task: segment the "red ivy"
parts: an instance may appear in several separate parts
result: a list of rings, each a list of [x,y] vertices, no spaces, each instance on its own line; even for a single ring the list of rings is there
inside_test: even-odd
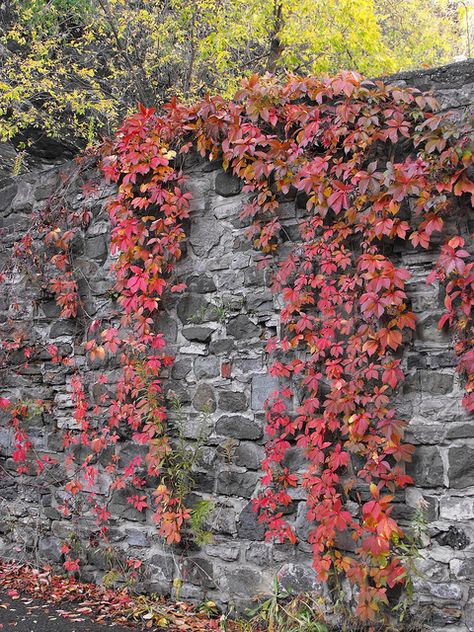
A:
[[[189,215],[189,197],[175,156],[194,147],[209,160],[222,159],[225,168],[241,178],[252,195],[241,216],[251,223],[248,234],[267,262],[278,249],[283,233],[279,213],[280,198],[296,194],[302,209],[298,237],[274,275],[274,291],[282,295],[281,336],[268,342],[267,350],[277,355],[270,371],[285,384],[268,402],[264,490],[253,502],[272,539],[296,541],[296,534],[286,516],[297,486],[305,491],[314,566],[321,580],[345,575],[356,588],[358,616],[371,620],[388,601],[387,590],[404,582],[406,573],[395,545],[404,534],[392,516],[393,494],[412,482],[404,468],[414,449],[404,441],[405,425],[389,402],[404,376],[400,352],[416,326],[405,289],[409,273],[389,259],[390,245],[396,239],[414,247],[429,248],[433,233],[443,231],[444,219],[455,207],[455,197],[474,191],[469,174],[474,161],[469,134],[435,112],[435,99],[416,91],[363,80],[352,72],[329,78],[289,79],[285,84],[270,76],[249,78],[233,102],[211,96],[188,108],[174,100],[160,114],[143,107],[125,122],[103,161],[103,174],[119,187],[109,207],[117,291],[122,311],[120,327],[92,322],[86,347],[92,360],[102,361],[108,354],[119,354],[123,370],[103,428],[95,430],[79,376],[73,382],[77,430],[65,434],[65,447],[80,442],[91,449],[79,475],[68,483],[73,496],[87,486],[93,490],[97,475],[92,456],[118,441],[117,428],[124,423],[132,429],[134,441],[149,447],[146,465],[149,476],[159,475],[164,458],[172,449],[167,435],[160,372],[173,361],[164,352],[164,337],[154,329],[154,317],[165,293],[184,290],[184,285],[171,280],[175,262],[181,257],[182,223]],[[439,326],[449,325],[456,332],[459,369],[467,378],[466,408],[473,410],[474,366],[472,343],[473,265],[460,237],[452,237],[443,248],[430,280],[446,283],[446,313]],[[154,491],[155,517],[161,533],[170,543],[178,541],[190,513],[173,488],[162,483]],[[74,316],[78,308],[77,287],[70,273],[52,279],[50,286],[65,316]],[[136,472],[142,463],[131,463],[120,474],[113,459],[107,469],[116,475],[112,488],[143,487],[143,480]],[[295,445],[304,452],[307,467],[302,475],[285,466],[286,452]],[[56,268],[69,270],[64,256],[72,235],[52,233],[50,239],[59,251]],[[142,491],[127,498],[138,511],[147,509],[151,501]],[[29,445],[16,421],[19,461],[24,462]],[[342,534],[353,540],[355,554],[345,554],[338,544]],[[108,518],[96,503],[97,521]],[[22,242],[22,252],[32,246]]]

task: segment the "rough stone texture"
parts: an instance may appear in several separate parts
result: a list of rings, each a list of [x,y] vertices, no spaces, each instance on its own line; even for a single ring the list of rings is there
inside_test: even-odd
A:
[[[226,605],[232,601],[241,608],[255,593],[271,591],[274,574],[280,572],[286,586],[294,591],[318,588],[310,566],[309,531],[303,497],[298,494],[292,516],[300,540],[296,548],[264,543],[265,531],[251,509],[251,499],[258,489],[263,448],[264,402],[278,387],[278,381],[266,373],[265,339],[277,331],[279,303],[269,289],[269,272],[256,268],[257,253],[253,251],[238,216],[244,201],[240,181],[197,159],[190,164],[188,185],[193,197],[187,252],[176,273],[188,283],[187,295],[167,300],[159,325],[176,360],[165,385],[165,392],[173,391],[181,400],[185,439],[192,441],[207,431],[202,463],[195,473],[195,500],[211,498],[214,508],[208,522],[214,541],[173,554],[158,537],[150,512],[139,513],[127,501],[127,490],[110,492],[111,481],[102,464],[97,489],[113,516],[110,538],[117,550],[145,561],[148,572],[145,588],[171,593],[175,576],[184,579],[183,597],[199,600],[206,596]],[[418,328],[403,357],[407,380],[400,392],[398,410],[409,422],[409,438],[417,447],[410,469],[416,484],[396,500],[395,514],[404,523],[408,523],[421,499],[426,502],[429,533],[415,593],[415,600],[432,611],[434,630],[474,630],[474,424],[461,408],[462,386],[456,376],[451,337],[435,328],[443,303],[438,290],[422,281],[438,253],[408,250],[398,253],[399,262],[413,274],[408,288],[412,307],[418,317]],[[16,482],[0,472],[0,554],[33,555],[35,544],[39,559],[59,562],[57,544],[74,534],[87,545],[96,531],[94,515],[85,507],[79,518],[65,519],[58,510],[64,492],[52,484],[34,488],[25,481]],[[14,376],[2,375],[2,395],[14,398],[41,398],[56,404],[52,412],[31,421],[31,429],[36,448],[61,460],[60,428],[72,427],[71,370],[39,357]],[[28,281],[18,278],[19,318],[32,342],[52,340],[67,353],[74,347],[78,362],[87,367],[91,381],[91,396],[99,406],[104,387],[95,378],[103,368],[83,358],[79,343],[83,332],[81,323],[60,318],[51,296],[44,296],[31,308],[34,291]],[[104,210],[105,190],[97,194],[92,224],[74,246],[77,265],[88,281],[80,286],[93,318],[110,318],[111,308],[107,296],[111,286],[108,218]],[[58,165],[44,163],[22,178],[13,178],[2,172],[0,183],[0,226],[3,230],[1,261],[13,243],[15,229],[25,225],[32,211],[40,208],[58,180]],[[474,110],[474,62],[466,62],[439,69],[400,75],[395,79],[424,89],[434,87],[443,108],[454,107],[460,120]],[[7,472],[14,467],[11,459],[12,433],[0,419],[0,461]],[[121,467],[143,451],[124,435],[118,447]],[[282,218],[293,235],[299,200],[282,204]],[[287,456],[284,464],[296,472],[304,467],[304,455],[295,448]],[[98,556],[89,555],[87,573],[99,581],[104,574]],[[10,307],[0,295],[0,327],[6,328]],[[455,229],[472,232],[472,222],[467,220]],[[341,540],[340,545],[350,551],[354,543]]]

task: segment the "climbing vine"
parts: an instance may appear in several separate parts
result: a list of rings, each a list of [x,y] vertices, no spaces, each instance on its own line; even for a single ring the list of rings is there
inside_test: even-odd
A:
[[[394,493],[413,482],[404,469],[414,450],[404,439],[406,425],[390,402],[404,376],[401,351],[417,325],[405,290],[410,274],[398,264],[393,245],[404,241],[406,248],[429,249],[434,233],[443,233],[446,220],[457,212],[461,195],[474,195],[472,176],[474,157],[469,132],[437,112],[435,99],[413,90],[367,81],[350,72],[329,79],[291,79],[285,84],[270,76],[249,78],[232,102],[213,96],[189,107],[172,100],[160,114],[142,107],[124,123],[112,144],[103,150],[103,174],[118,187],[109,206],[117,294],[121,315],[113,325],[95,321],[88,325],[86,349],[93,362],[117,355],[123,370],[104,421],[92,420],[80,376],[72,379],[76,428],[65,434],[64,446],[82,442],[90,453],[66,486],[73,497],[99,476],[94,458],[119,440],[118,428],[130,427],[134,441],[147,447],[146,473],[158,479],[153,496],[155,520],[168,543],[178,542],[192,514],[170,481],[158,481],[167,457],[173,449],[166,426],[166,408],[160,376],[173,360],[165,353],[163,335],[156,330],[155,317],[166,294],[185,290],[172,273],[182,253],[183,221],[189,217],[190,195],[186,191],[179,157],[194,147],[209,160],[222,160],[224,168],[242,179],[250,199],[241,212],[255,247],[262,251],[261,265],[275,265],[273,290],[284,299],[279,336],[267,340],[267,351],[275,356],[269,373],[281,379],[282,388],[268,397],[263,490],[252,502],[271,539],[294,542],[298,539],[284,509],[292,503],[292,489],[301,486],[305,492],[314,566],[321,580],[337,586],[345,576],[355,588],[357,615],[370,621],[389,600],[389,591],[407,580],[397,544],[405,534],[392,516]],[[449,235],[428,281],[444,285],[446,312],[438,324],[454,331],[460,372],[466,381],[465,407],[474,410],[474,367],[472,347],[473,264],[460,236]],[[150,505],[138,456],[120,473],[114,456],[106,469],[115,475],[113,489],[136,488],[127,500],[140,512]],[[278,258],[279,247],[287,238],[278,213],[281,199],[295,199],[300,211],[299,238]],[[67,278],[50,286],[66,317],[77,316],[74,280]],[[307,466],[302,476],[285,466],[288,450],[296,445],[305,454]],[[21,435],[20,411],[13,409],[12,420],[24,448],[17,458],[24,469],[29,445]],[[354,554],[344,554],[337,544],[342,536],[353,542]],[[94,500],[98,522],[106,524],[109,514]],[[57,234],[56,244],[63,255],[65,236]]]

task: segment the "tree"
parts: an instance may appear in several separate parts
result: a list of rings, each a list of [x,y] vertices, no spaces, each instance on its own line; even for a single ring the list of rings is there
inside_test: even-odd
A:
[[[174,94],[190,100],[210,90],[231,97],[243,77],[252,72],[294,73],[302,75],[351,69],[372,77],[408,68],[444,63],[461,51],[465,35],[455,5],[449,9],[443,0],[215,0],[15,0],[0,15],[2,30],[0,54],[2,63],[0,79],[0,138],[15,140],[16,144],[31,142],[40,133],[69,138],[80,145],[94,138],[97,133],[110,133],[139,100],[146,105],[158,105]]]

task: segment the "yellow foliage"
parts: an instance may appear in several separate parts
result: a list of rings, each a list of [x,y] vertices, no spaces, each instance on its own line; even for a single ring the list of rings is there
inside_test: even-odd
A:
[[[93,134],[111,134],[121,119],[141,101],[148,106],[158,105],[174,93],[186,100],[208,91],[232,96],[242,77],[252,72],[266,72],[308,74],[353,69],[369,76],[451,61],[455,55],[466,51],[470,1],[462,2],[460,14],[445,0],[13,0],[6,31],[0,39],[0,139],[28,140],[34,127],[51,136],[62,136],[81,143],[90,141]]]

